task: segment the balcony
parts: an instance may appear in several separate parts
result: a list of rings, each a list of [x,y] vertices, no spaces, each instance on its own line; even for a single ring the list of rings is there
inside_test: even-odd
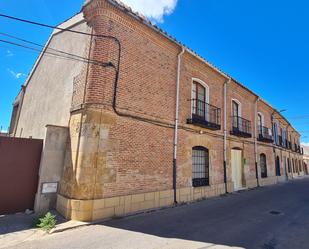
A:
[[[288,141],[287,144],[287,148],[291,150],[292,150],[292,145],[290,141]]]
[[[273,136],[271,134],[271,130],[268,128],[263,126],[259,126],[259,134],[257,139],[260,141],[269,143],[273,143]]]
[[[298,152],[298,149],[297,144],[294,144],[293,152],[294,150],[294,152]]]
[[[221,128],[221,109],[205,102],[197,99],[191,99],[192,111],[192,116],[190,119],[186,119],[188,124],[192,124],[212,130],[220,130]]]
[[[282,136],[280,135],[278,135],[278,144],[277,145],[281,147],[282,147],[283,141]]]
[[[252,137],[251,130],[251,123],[250,121],[245,119],[238,116],[232,116],[232,129],[230,133],[233,135],[241,137],[248,138]]]

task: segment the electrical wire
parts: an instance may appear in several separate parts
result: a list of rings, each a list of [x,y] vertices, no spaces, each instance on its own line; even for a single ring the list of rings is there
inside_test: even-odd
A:
[[[114,40],[118,42],[119,41],[116,37],[107,35],[101,35],[93,34],[85,32],[75,30],[64,28],[60,28],[59,26],[55,26],[42,23],[28,20],[7,15],[3,14],[0,13],[0,17],[1,17],[14,20],[17,21],[26,23],[34,25],[58,30],[65,31],[73,33],[85,35],[90,36],[113,39]]]
[[[116,107],[117,98],[117,94],[119,75],[120,62],[121,54],[121,44],[118,38],[114,37],[115,36],[93,34],[85,32],[69,29],[65,28],[61,28],[57,26],[54,26],[38,22],[32,21],[3,14],[0,13],[0,17],[1,17],[21,22],[39,26],[54,29],[73,33],[90,36],[93,37],[105,38],[114,40],[118,45],[119,48],[118,53],[118,61],[117,66],[112,65],[114,64],[107,63],[108,65],[113,67],[116,71],[116,75],[114,85],[113,107],[114,110],[117,115],[122,116],[130,117],[138,120],[154,124],[161,126],[166,126],[161,124],[157,124],[151,120],[141,117],[133,115],[122,113],[119,112]],[[283,118],[275,118],[278,119],[285,119]],[[169,126],[170,129],[174,126]],[[193,130],[190,129],[192,132]]]
[[[56,57],[68,59],[81,62],[88,63],[88,62],[93,64],[95,65],[99,65],[105,67],[114,67],[114,66],[111,62],[107,63],[105,63],[89,60],[85,58],[81,57],[79,58],[75,58],[69,54],[66,56],[60,55],[52,52],[46,51],[43,50],[45,49],[39,49],[22,44],[16,43],[11,41],[0,39],[0,43],[10,44],[11,45],[23,48],[41,53],[44,51],[45,54],[51,55]]]
[[[108,65],[105,63],[105,64],[99,61],[95,60],[91,60],[87,58],[77,55],[70,53],[57,49],[49,47],[46,47],[46,50],[49,50],[63,54],[78,58],[79,59],[81,59],[91,63],[93,62],[94,64],[98,65],[102,64],[104,66]],[[45,47],[44,45],[36,43],[36,42],[31,41],[15,36],[2,32],[0,32],[0,36],[1,35],[18,40],[18,41],[22,41],[22,42],[34,45],[40,47],[44,49]]]

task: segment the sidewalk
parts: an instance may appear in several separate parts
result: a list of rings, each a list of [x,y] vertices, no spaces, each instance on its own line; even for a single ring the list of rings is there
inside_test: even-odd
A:
[[[23,213],[16,213],[18,214],[10,215],[1,215],[0,218],[0,248],[2,248],[15,245],[16,243],[20,243],[28,239],[36,234],[38,230],[33,228],[34,227],[34,223],[37,217],[33,214],[28,215]]]
[[[17,213],[18,214],[6,215],[0,215],[0,248],[3,248],[16,245],[22,243],[26,241],[37,239],[47,235],[47,233],[35,227],[37,219],[38,219],[37,215],[33,214]],[[57,228],[68,228],[64,224],[68,223],[71,228],[74,224],[67,222],[65,222],[64,218],[60,216],[57,212],[53,211],[52,212],[57,218]]]

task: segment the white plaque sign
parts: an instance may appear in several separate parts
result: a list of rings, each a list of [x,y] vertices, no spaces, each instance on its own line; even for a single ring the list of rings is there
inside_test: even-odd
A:
[[[55,183],[43,183],[42,186],[42,192],[43,194],[52,193],[57,193],[58,184],[57,182]]]

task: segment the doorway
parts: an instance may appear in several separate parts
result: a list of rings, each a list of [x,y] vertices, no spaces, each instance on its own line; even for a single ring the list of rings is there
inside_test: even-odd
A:
[[[243,188],[242,181],[242,173],[243,175],[242,168],[242,151],[239,149],[232,149],[231,152],[231,162],[232,176],[232,180],[234,184],[234,190],[236,191]]]
[[[278,155],[276,158],[276,176],[281,176],[280,169],[280,160]]]

